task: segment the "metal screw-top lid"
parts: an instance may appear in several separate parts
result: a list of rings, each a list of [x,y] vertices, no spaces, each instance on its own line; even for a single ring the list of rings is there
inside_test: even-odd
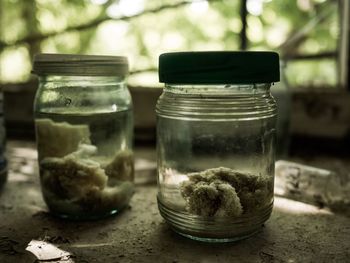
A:
[[[42,54],[34,55],[33,72],[38,75],[79,76],[124,76],[128,74],[128,61],[126,57],[122,56],[108,56],[86,55],[58,54],[47,54]]]
[[[275,82],[279,81],[279,58],[278,54],[274,52],[258,51],[205,51],[201,52],[182,52],[164,53],[159,58],[159,81],[172,84],[237,84],[264,83]]]

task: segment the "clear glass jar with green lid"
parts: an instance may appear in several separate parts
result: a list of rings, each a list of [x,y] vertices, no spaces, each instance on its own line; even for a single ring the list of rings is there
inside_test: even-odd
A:
[[[35,123],[41,186],[44,199],[50,211],[55,215],[66,218],[77,219],[96,219],[117,213],[127,205],[134,192],[133,180],[134,176],[134,167],[132,147],[133,131],[132,100],[125,81],[128,73],[128,62],[126,57],[114,56],[69,55],[57,54],[39,54],[34,57],[33,72],[38,75],[39,83],[34,104]]]
[[[270,92],[271,83],[279,81],[279,61],[278,54],[273,52],[182,52],[162,54],[159,59],[159,81],[165,83],[165,88],[156,106],[157,118],[158,186],[158,206],[161,214],[176,232],[193,239],[211,242],[226,242],[238,240],[250,236],[258,231],[270,216],[273,205],[274,171],[276,104]]]

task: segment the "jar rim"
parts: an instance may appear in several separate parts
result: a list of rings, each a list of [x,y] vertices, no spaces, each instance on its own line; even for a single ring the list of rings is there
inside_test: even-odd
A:
[[[126,76],[128,73],[128,59],[124,56],[115,56],[93,55],[60,54],[48,53],[42,53],[34,56],[33,68],[32,72],[37,75],[50,75],[83,76]]]

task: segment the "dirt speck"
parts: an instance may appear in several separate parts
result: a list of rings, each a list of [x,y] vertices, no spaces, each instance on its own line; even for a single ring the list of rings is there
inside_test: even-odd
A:
[[[17,251],[15,247],[18,243],[17,241],[9,239],[11,238],[4,236],[2,237],[0,237],[0,253],[2,253],[8,255],[15,255],[21,253]]]
[[[261,251],[259,254],[259,256],[261,260],[260,262],[263,263],[270,263],[274,262],[274,256],[271,254]]]
[[[60,236],[49,236],[45,237],[45,240],[51,243],[56,244],[65,244],[70,243],[70,240],[67,238]]]

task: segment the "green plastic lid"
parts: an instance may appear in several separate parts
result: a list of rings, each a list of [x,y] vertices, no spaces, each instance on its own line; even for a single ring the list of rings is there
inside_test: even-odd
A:
[[[239,84],[262,83],[278,82],[280,80],[279,67],[279,56],[276,52],[256,51],[211,51],[207,52],[177,52],[161,54],[159,58],[159,81],[171,84]]]

